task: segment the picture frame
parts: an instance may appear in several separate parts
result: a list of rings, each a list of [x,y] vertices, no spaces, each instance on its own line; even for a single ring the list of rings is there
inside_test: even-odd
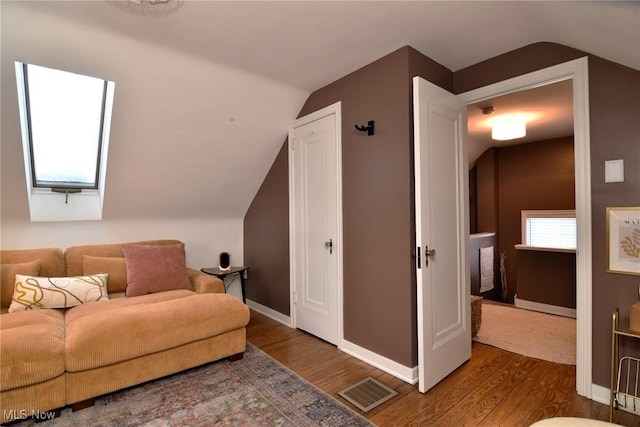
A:
[[[640,207],[608,207],[606,210],[608,267],[607,272],[613,273],[633,275],[640,275]]]

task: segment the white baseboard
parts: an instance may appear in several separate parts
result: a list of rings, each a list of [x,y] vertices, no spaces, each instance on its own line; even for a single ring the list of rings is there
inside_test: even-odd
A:
[[[364,362],[388,373],[393,376],[410,384],[416,384],[418,381],[418,367],[410,368],[400,364],[392,360],[350,342],[346,340],[342,340],[341,350],[346,353]]]
[[[519,308],[551,314],[567,317],[576,318],[577,309],[574,309],[558,306],[525,300],[519,299],[518,300],[517,295],[514,300],[514,305]]]
[[[390,374],[410,384],[416,384],[418,381],[418,367],[409,368],[371,351],[345,340],[342,341],[340,350],[350,355]],[[268,307],[247,299],[247,306],[256,311],[288,327],[292,327],[291,318]]]
[[[279,312],[251,300],[247,299],[246,302],[249,308],[270,318],[289,327],[292,327],[292,322],[290,316],[285,315]]]
[[[608,406],[610,403],[610,389],[596,384],[592,384],[592,394],[591,399],[597,402],[604,404]]]

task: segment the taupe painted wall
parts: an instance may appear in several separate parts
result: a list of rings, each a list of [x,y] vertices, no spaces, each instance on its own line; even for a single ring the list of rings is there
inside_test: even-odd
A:
[[[253,200],[244,219],[244,263],[250,267],[246,289],[246,297],[284,315],[290,315],[289,291],[289,228],[288,175],[288,161],[287,142],[281,148],[271,168]]]
[[[410,78],[417,69],[426,68],[424,77],[446,88],[452,84],[454,93],[461,93],[509,78],[585,56],[583,52],[550,43],[537,43],[452,73],[407,46],[337,81],[311,95],[301,114],[307,113],[338,100],[343,101],[343,168],[346,172],[344,188],[345,222],[345,323],[346,339],[407,366],[416,366],[415,288],[414,267],[411,251],[413,246],[412,172]],[[605,273],[605,206],[640,206],[640,142],[640,72],[591,56],[589,72],[591,136],[593,243],[593,379],[597,384],[608,386],[610,312],[617,306],[623,308],[622,317],[628,316],[628,306],[638,298],[638,277]],[[280,206],[275,206],[289,190],[280,180],[278,184],[264,183],[245,218],[246,245],[245,258],[253,260],[250,288],[263,288],[268,297],[286,300],[286,304],[274,303],[274,307],[288,306],[288,277],[286,293],[280,283],[286,279],[281,273],[263,274],[267,257],[263,260],[255,243],[259,238],[274,251],[288,251],[288,230],[281,227],[283,218],[268,211],[287,212]],[[626,159],[626,182],[618,184],[604,184],[604,159]],[[352,125],[376,119],[377,136],[368,137],[352,133]],[[266,180],[280,168],[284,162],[277,161]],[[249,299],[258,298],[257,291],[248,289]],[[394,269],[385,268],[392,261]]]
[[[564,210],[575,209],[575,199],[574,195],[575,179],[573,137],[561,138],[518,145],[494,148],[489,149],[478,158],[475,168],[478,199],[476,203],[479,232],[497,232],[497,256],[502,252],[506,253],[507,302],[513,303],[515,294],[522,298],[519,286],[519,275],[522,265],[518,262],[522,252],[515,249],[514,245],[521,243],[521,210]],[[567,301],[569,289],[562,288],[558,301]],[[573,305],[575,309],[575,289],[573,289]],[[538,299],[532,299],[538,302],[545,302]],[[557,268],[551,264],[550,269]],[[575,274],[575,264],[572,268]]]
[[[557,44],[545,42],[540,42],[520,48],[486,60],[474,65],[458,70],[454,74],[454,92],[458,94],[499,82],[531,72],[583,57],[588,55],[581,51]]]
[[[410,130],[406,123],[410,112],[410,95],[407,89],[408,69],[408,48],[392,53],[311,94],[302,109],[300,117],[338,101],[342,102],[343,131],[342,150],[343,209],[344,321],[344,339],[410,367],[414,361],[415,315],[408,309],[412,301],[412,255],[411,162]],[[354,125],[366,124],[368,120],[375,120],[375,135],[369,136],[354,129]]]
[[[609,349],[611,314],[616,307],[620,308],[622,321],[628,321],[628,307],[637,300],[640,277],[607,273],[606,236],[606,207],[625,206],[640,206],[640,72],[592,56],[589,62],[591,139],[591,177],[593,257],[593,382],[604,386],[608,386],[610,355]],[[604,161],[613,159],[625,159],[625,182],[604,184]],[[640,341],[631,341],[629,344],[637,358],[640,353]]]
[[[521,211],[537,209],[546,210],[566,210],[575,209],[575,177],[573,137],[564,138],[500,148],[497,153],[498,197],[499,212],[498,217],[498,239],[500,250],[506,253],[505,261],[507,272],[508,294],[508,302],[513,302],[514,296],[518,291],[517,273],[520,267],[518,262],[521,251],[515,250],[514,245],[521,243]]]
[[[477,159],[475,167],[476,181],[476,216],[477,220],[476,225],[478,233],[489,232],[497,232],[499,220],[498,215],[499,210],[498,207],[498,172],[497,161],[498,148],[491,148],[486,151]]]
[[[532,250],[518,250],[517,275],[517,299],[572,309],[576,309],[576,258],[575,253],[538,251]]]
[[[400,49],[312,93],[301,110],[300,117],[337,102],[342,101],[343,133],[342,137],[344,268],[344,336],[346,340],[409,367],[417,365],[416,297],[413,250],[414,243],[412,94],[412,76],[420,74],[452,91],[452,73],[408,46]],[[288,241],[288,228],[282,206],[275,206],[276,200],[281,201],[287,194],[287,182],[281,174],[286,172],[286,150],[284,146],[245,218],[245,260],[251,267],[251,284],[247,289],[248,298],[284,314],[289,314]],[[354,124],[365,125],[368,120],[375,120],[375,135],[369,136],[354,129]],[[267,265],[276,263],[282,267],[267,271]],[[281,252],[282,260],[274,260]]]

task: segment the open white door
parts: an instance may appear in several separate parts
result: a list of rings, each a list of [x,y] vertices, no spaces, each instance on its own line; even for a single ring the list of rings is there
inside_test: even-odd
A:
[[[454,95],[418,77],[414,77],[413,84],[415,166],[416,247],[419,392],[426,392],[471,357],[470,286],[468,256],[468,170],[460,170],[467,167],[466,150],[464,139],[466,132],[466,104]]]

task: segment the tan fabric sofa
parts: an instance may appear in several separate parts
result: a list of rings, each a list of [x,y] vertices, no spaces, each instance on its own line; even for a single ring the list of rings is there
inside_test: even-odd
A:
[[[246,326],[249,320],[249,310],[240,300],[224,293],[224,286],[219,279],[192,269],[187,269],[193,290],[183,289],[165,291],[132,297],[126,297],[121,283],[126,277],[107,281],[109,300],[93,302],[66,309],[42,309],[8,313],[14,283],[1,283],[0,346],[0,406],[3,422],[71,405],[77,408],[90,404],[95,397],[226,357],[239,358],[246,349]],[[4,279],[13,266],[38,261],[40,277],[79,276],[85,274],[83,265],[84,256],[123,258],[122,244],[72,246],[64,251],[56,248],[0,251]],[[162,245],[180,243],[174,240],[156,240],[136,243],[147,245]]]

